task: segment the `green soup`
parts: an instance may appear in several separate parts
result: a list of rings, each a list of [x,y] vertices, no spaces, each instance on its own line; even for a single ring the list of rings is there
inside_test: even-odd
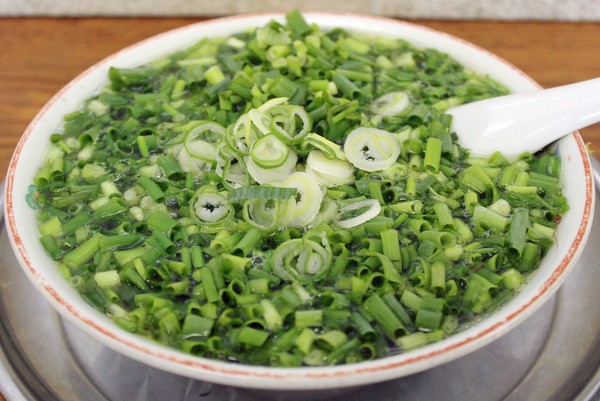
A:
[[[225,38],[203,38],[196,45],[138,68],[109,70],[109,84],[85,102],[83,108],[64,117],[64,126],[51,139],[52,145],[29,200],[39,211],[41,243],[82,297],[124,329],[198,356],[248,364],[279,366],[311,366],[341,364],[383,357],[445,338],[481,314],[489,313],[510,299],[552,244],[554,231],[567,206],[558,181],[560,162],[554,154],[525,155],[511,164],[498,152],[487,159],[473,158],[457,144],[445,111],[455,105],[508,93],[506,89],[491,78],[468,70],[448,55],[435,50],[416,48],[403,40],[359,35],[340,29],[324,32],[292,11],[285,25],[275,22]]]

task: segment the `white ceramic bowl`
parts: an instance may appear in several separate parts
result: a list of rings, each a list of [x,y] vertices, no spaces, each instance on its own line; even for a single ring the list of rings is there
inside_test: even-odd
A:
[[[565,215],[556,233],[556,242],[542,262],[540,268],[514,299],[495,313],[475,323],[469,328],[440,342],[412,351],[367,362],[331,367],[282,368],[260,367],[228,363],[194,357],[121,330],[106,317],[89,306],[60,274],[39,243],[35,212],[26,205],[25,198],[30,184],[47,150],[50,135],[61,126],[64,114],[79,109],[83,101],[107,83],[107,71],[110,66],[134,67],[191,45],[203,37],[229,35],[249,27],[259,26],[274,18],[283,22],[283,14],[262,14],[218,19],[192,25],[161,34],[120,51],[85,71],[61,90],[47,103],[30,124],[17,146],[9,168],[6,191],[6,219],[13,248],[24,271],[37,288],[60,313],[90,335],[114,350],[152,366],[178,374],[198,379],[238,386],[265,389],[320,389],[353,386],[397,378],[445,363],[475,350],[504,334],[540,307],[559,287],[581,253],[590,228],[594,202],[593,183],[589,160],[582,140],[577,132],[557,142],[557,149],[562,161],[562,181],[570,209]],[[448,53],[470,68],[489,74],[515,92],[525,92],[540,89],[535,82],[513,66],[490,53],[460,39],[414,24],[382,18],[356,15],[324,13],[306,13],[304,17],[326,29],[338,27],[372,34],[403,38],[418,46],[436,48]]]

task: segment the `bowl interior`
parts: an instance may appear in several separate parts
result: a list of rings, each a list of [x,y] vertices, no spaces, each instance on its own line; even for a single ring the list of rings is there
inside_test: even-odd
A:
[[[467,329],[438,343],[417,350],[364,363],[324,368],[272,368],[235,365],[193,357],[122,331],[106,317],[89,306],[62,277],[39,243],[35,212],[24,202],[30,185],[48,148],[50,135],[60,130],[64,114],[79,109],[82,102],[107,83],[107,71],[110,66],[131,67],[145,63],[191,45],[205,36],[226,36],[250,27],[260,26],[271,19],[283,20],[283,14],[266,14],[224,18],[192,25],[162,34],[134,45],[111,56],[81,74],[53,97],[36,116],[18,144],[9,168],[6,195],[6,214],[12,245],[23,268],[34,284],[60,313],[100,341],[119,352],[159,368],[194,378],[247,387],[279,389],[316,389],[357,385],[399,377],[444,363],[479,348],[509,330],[539,307],[558,287],[581,252],[591,224],[594,196],[590,167],[584,145],[578,134],[569,135],[557,142],[556,149],[562,160],[562,182],[570,207],[558,228],[555,243],[538,270],[515,298],[499,310],[475,323]],[[326,29],[340,27],[370,34],[402,38],[420,47],[433,47],[450,54],[469,68],[487,73],[514,92],[530,92],[540,87],[519,70],[490,53],[454,37],[413,24],[375,17],[342,14],[306,13],[304,17]]]

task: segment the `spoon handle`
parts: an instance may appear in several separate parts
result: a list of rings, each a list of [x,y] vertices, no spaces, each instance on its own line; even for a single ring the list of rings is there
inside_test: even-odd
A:
[[[498,150],[510,157],[515,157],[525,151],[534,152],[563,136],[581,128],[600,122],[600,77],[590,80],[535,92],[510,95],[476,102],[448,110],[453,116],[453,128],[457,133],[461,144],[470,149],[473,155],[488,155]]]

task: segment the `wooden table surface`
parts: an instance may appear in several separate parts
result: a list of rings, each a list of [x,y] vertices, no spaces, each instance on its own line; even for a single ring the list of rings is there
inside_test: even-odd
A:
[[[33,117],[51,96],[83,70],[121,48],[158,33],[198,21],[198,19],[152,18],[128,18],[66,19],[44,18],[16,19],[0,18],[0,179],[6,175],[10,157],[21,135]],[[600,23],[498,22],[426,21],[419,21],[424,25],[443,31],[472,42],[497,54],[524,71],[545,87],[549,87],[592,78],[600,76],[600,66],[597,55],[600,44]],[[600,152],[600,124],[580,131],[595,152]]]

